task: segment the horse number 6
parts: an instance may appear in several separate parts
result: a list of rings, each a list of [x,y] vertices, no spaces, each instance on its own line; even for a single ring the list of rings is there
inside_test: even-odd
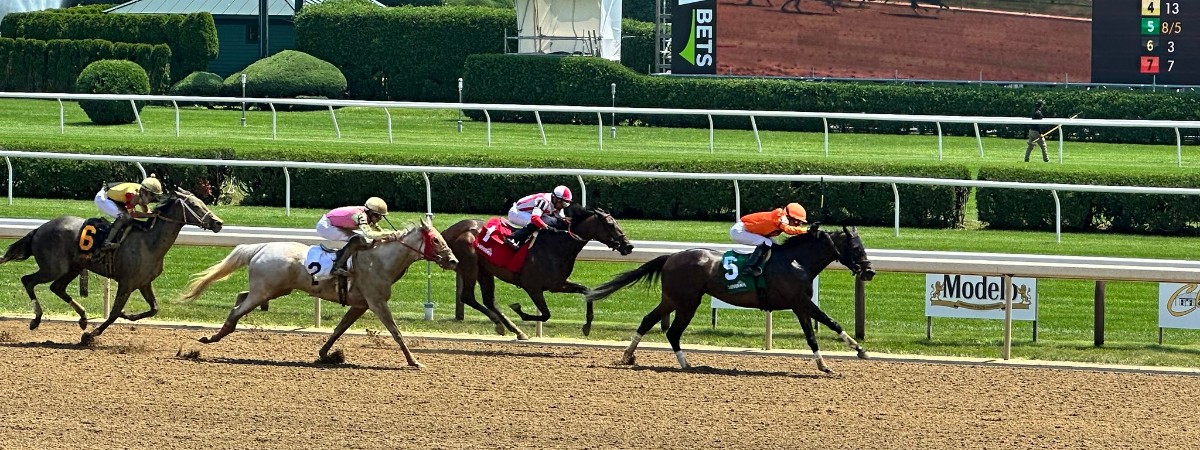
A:
[[[726,270],[725,277],[728,280],[735,280],[738,276],[738,269],[735,263],[735,258],[731,256],[723,258],[723,266]]]
[[[95,227],[91,225],[86,225],[81,232],[79,242],[79,248],[83,251],[88,251],[94,246],[94,235],[96,231]]]

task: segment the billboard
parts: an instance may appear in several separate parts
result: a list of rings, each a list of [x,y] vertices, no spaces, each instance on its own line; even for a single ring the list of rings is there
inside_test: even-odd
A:
[[[930,317],[971,318],[982,319],[1004,319],[1005,300],[1003,296],[1002,277],[949,274],[926,274],[925,316]],[[1032,278],[1012,277],[1010,290],[1013,294],[1012,307],[1012,320],[1037,321],[1037,280]]]
[[[1062,82],[1087,82],[1092,80],[1092,6],[1086,0],[1034,0],[1030,2],[985,2],[977,0],[943,0],[936,2],[809,0],[709,0],[698,2],[675,0],[672,13],[672,73],[714,73],[718,75],[759,76]],[[701,57],[712,57],[712,65],[698,65]]]

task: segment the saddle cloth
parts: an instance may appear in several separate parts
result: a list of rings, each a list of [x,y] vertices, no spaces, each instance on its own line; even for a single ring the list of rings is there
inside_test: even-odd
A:
[[[78,231],[76,241],[79,249],[82,253],[92,255],[99,253],[112,225],[104,218],[93,217],[86,219]]]
[[[331,272],[336,258],[336,249],[328,249],[320,245],[314,245],[309,247],[304,263],[307,272],[317,281],[321,281],[332,278]],[[353,258],[347,262],[347,269],[352,268],[353,264]]]
[[[722,280],[727,290],[732,293],[737,293],[755,289],[765,289],[766,285],[766,277],[752,277],[746,274],[745,267],[751,254],[735,250],[729,250],[724,253],[722,259],[722,265],[725,269]]]
[[[477,253],[486,261],[511,272],[519,272],[525,263],[532,238],[528,240],[519,250],[513,251],[505,242],[506,238],[512,234],[513,230],[499,217],[491,217],[486,223],[481,233],[473,243]]]

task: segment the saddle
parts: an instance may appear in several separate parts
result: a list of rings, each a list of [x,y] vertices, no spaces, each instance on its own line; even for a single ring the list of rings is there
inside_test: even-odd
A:
[[[767,297],[766,292],[767,281],[765,276],[754,277],[748,274],[746,270],[751,253],[735,250],[728,250],[722,256],[722,261],[732,262],[732,268],[727,264],[722,281],[726,289],[731,293],[739,293],[754,289],[759,297],[760,309],[765,309]],[[762,263],[764,267],[770,258],[771,252],[764,256]]]
[[[476,251],[485,261],[515,273],[520,271],[524,264],[530,247],[536,238],[536,235],[514,252],[504,241],[515,231],[512,224],[500,217],[493,217],[485,223],[482,233],[478,235],[472,245]]]

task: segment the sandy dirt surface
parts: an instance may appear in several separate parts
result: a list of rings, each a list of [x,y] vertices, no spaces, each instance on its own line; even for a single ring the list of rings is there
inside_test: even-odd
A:
[[[920,8],[921,15],[915,15],[906,2],[889,4],[846,2],[837,15],[821,0],[804,0],[799,4],[803,14],[779,10],[784,0],[771,0],[774,6],[767,6],[767,0],[754,0],[754,7],[737,0],[718,0],[718,70],[719,74],[786,76],[809,76],[979,80],[982,72],[983,80],[1022,81],[1062,81],[1067,73],[1071,82],[1087,82],[1091,75],[1091,22],[1084,21],[976,11],[946,10],[938,13],[936,8]]]
[[[1196,377],[849,360],[830,361],[839,375],[819,374],[810,360],[790,357],[689,353],[692,363],[702,368],[682,372],[666,350],[642,349],[637,366],[615,365],[620,350],[531,344],[410,339],[424,369],[409,369],[389,337],[348,335],[338,345],[346,351],[346,363],[337,367],[312,363],[324,335],[254,331],[238,332],[218,344],[203,346],[194,340],[212,330],[115,325],[91,348],[74,347],[80,333],[72,323],[50,322],[30,333],[22,320],[0,320],[0,448],[247,448],[262,449],[353,448],[357,449],[434,448],[795,448],[894,449],[1194,448],[1200,437],[1195,406],[1200,390]],[[177,358],[178,350],[200,350],[198,358]]]

